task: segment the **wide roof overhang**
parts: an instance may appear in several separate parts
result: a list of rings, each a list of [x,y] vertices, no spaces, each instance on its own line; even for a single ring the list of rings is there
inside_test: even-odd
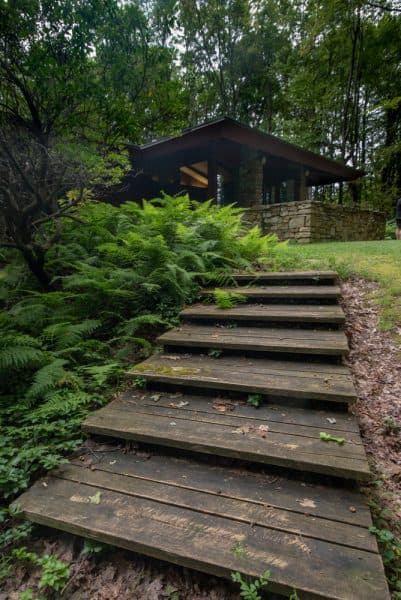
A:
[[[275,136],[244,125],[233,119],[227,117],[223,117],[186,130],[177,136],[165,138],[140,146],[132,146],[135,155],[140,154],[145,171],[151,171],[161,159],[174,163],[187,164],[188,161],[204,160],[213,157],[227,166],[234,166],[240,159],[242,147],[259,152],[267,158],[273,168],[296,167],[303,167],[307,172],[307,185],[322,185],[345,181],[353,181],[364,175],[364,171],[358,170],[285,141]]]

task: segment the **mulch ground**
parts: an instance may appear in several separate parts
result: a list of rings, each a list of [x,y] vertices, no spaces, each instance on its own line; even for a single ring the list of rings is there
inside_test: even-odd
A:
[[[396,342],[397,337],[378,329],[379,309],[370,298],[376,289],[376,284],[357,279],[345,282],[342,286],[343,306],[347,319],[346,327],[351,349],[349,359],[358,395],[358,399],[353,408],[354,413],[358,416],[361,431],[371,467],[381,491],[381,500],[392,510],[391,520],[394,524],[401,519],[401,347]],[[401,329],[392,333],[401,335]]]
[[[347,316],[347,330],[351,349],[349,360],[358,393],[358,400],[353,409],[359,418],[364,441],[376,482],[380,482],[380,500],[386,508],[391,509],[391,522],[397,527],[396,521],[401,518],[401,351],[390,334],[378,330],[378,309],[369,298],[377,285],[361,280],[352,280],[342,284],[343,306]],[[72,536],[51,531],[47,533],[39,530],[40,535],[25,543],[39,554],[53,554],[71,564],[71,577],[63,593],[58,592],[55,598],[77,600],[239,600],[239,595],[229,583],[184,569],[122,551],[107,552],[107,558],[100,555],[82,556],[82,541]],[[27,588],[33,588],[35,598],[41,595],[37,587],[40,575],[38,571],[26,570],[23,565],[15,565],[0,594],[0,600],[19,600],[20,593]]]

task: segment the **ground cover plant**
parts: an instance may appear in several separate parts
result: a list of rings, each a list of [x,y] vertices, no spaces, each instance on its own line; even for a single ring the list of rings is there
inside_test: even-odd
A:
[[[288,246],[285,255],[287,261],[297,260],[306,268],[331,268],[337,270],[342,278],[347,278],[353,276],[358,276],[380,284],[372,293],[372,297],[380,307],[380,323],[383,329],[389,330],[401,324],[401,244],[396,240],[380,240],[378,241],[344,242],[333,242],[314,244]]]
[[[51,277],[51,288],[44,291],[17,253],[5,254],[0,286],[2,309],[0,315],[0,418],[3,435],[0,450],[0,484],[5,501],[10,500],[27,487],[33,476],[58,464],[81,443],[80,424],[87,412],[107,402],[114,390],[122,383],[125,368],[150,353],[155,335],[174,320],[183,304],[194,299],[202,282],[225,281],[233,269],[248,269],[273,259],[278,245],[274,237],[261,235],[258,229],[246,230],[241,223],[241,211],[230,206],[219,208],[208,203],[197,204],[186,196],[178,198],[167,197],[144,204],[143,208],[129,202],[119,208],[101,203],[84,203],[77,214],[80,222],[68,220],[63,224],[62,239],[47,252],[46,269]],[[20,540],[29,532],[29,527],[18,525],[11,529],[7,526],[9,517],[6,507],[2,514],[4,522],[1,541],[7,545]]]

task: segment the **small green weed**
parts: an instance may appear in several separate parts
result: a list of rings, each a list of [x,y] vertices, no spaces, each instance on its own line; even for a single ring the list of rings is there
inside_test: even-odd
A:
[[[42,574],[39,583],[39,588],[47,587],[57,591],[63,589],[70,575],[70,570],[68,564],[58,559],[53,555],[45,555],[40,557],[34,552],[29,552],[26,547],[19,547],[12,552],[13,556],[19,560],[29,562],[42,568]]]
[[[232,546],[231,551],[234,556],[238,558],[246,558],[247,554],[245,546],[239,541]]]
[[[44,596],[34,596],[33,589],[29,588],[21,592],[19,596],[19,600],[46,600],[48,599]]]
[[[344,438],[332,436],[332,435],[325,432],[320,432],[320,440],[324,441],[325,442],[334,442],[338,444],[339,445],[344,445],[345,441],[345,439]]]
[[[133,380],[133,382],[136,388],[141,389],[145,389],[146,387],[147,382],[146,378],[145,378],[141,376],[136,376]]]
[[[246,301],[246,296],[240,293],[234,292],[229,292],[222,289],[216,288],[214,291],[214,300],[216,305],[221,309],[229,309],[234,307],[238,304]]]
[[[104,551],[105,550],[110,548],[110,546],[89,539],[85,539],[83,547],[81,553],[84,554],[98,554]]]
[[[256,407],[254,408],[259,408],[263,400],[263,396],[260,394],[250,394],[247,399],[247,403],[251,406]]]
[[[238,572],[231,573],[232,581],[240,585],[240,596],[246,600],[261,600],[260,591],[267,586],[269,581],[270,575],[270,571],[265,571],[259,578],[252,581],[248,581]]]
[[[395,600],[401,600],[401,542],[389,529],[381,529],[374,526],[369,528],[369,531],[376,536],[380,549],[383,561],[392,593],[392,598]]]
[[[387,416],[382,420],[383,426],[383,433],[386,435],[394,434],[400,432],[401,428],[401,424],[397,421],[391,416]]]
[[[209,349],[208,354],[209,357],[217,359],[222,355],[222,350],[218,349]]]
[[[165,591],[165,595],[167,595],[168,600],[179,600],[179,595],[176,588],[173,586],[169,584],[168,584]]]

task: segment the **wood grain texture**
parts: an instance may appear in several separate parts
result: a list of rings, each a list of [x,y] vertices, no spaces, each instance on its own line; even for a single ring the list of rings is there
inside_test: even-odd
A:
[[[225,356],[217,360],[207,356],[194,356],[181,354],[177,356],[171,355],[152,356],[129,371],[132,376],[142,376],[151,381],[163,382],[204,388],[229,390],[263,394],[269,397],[287,397],[310,400],[319,400],[331,402],[353,402],[356,397],[349,371],[341,365],[329,365],[295,361],[279,361],[263,359],[250,359]]]
[[[296,305],[292,304],[284,305],[277,305],[243,304],[230,309],[221,309],[215,305],[211,304],[195,304],[182,310],[180,315],[183,319],[192,321],[213,320],[221,322],[230,321],[238,321],[281,322],[302,324],[303,323],[337,325],[345,324],[345,316],[343,311],[339,305]]]
[[[251,327],[242,325],[235,328],[194,324],[185,324],[168,331],[158,338],[159,343],[169,346],[175,346],[193,348],[214,348],[230,350],[287,353],[316,355],[343,356],[348,353],[348,345],[346,335],[341,331],[328,331],[305,329],[295,329],[275,327]]]
[[[272,427],[287,427],[295,426],[316,429],[325,429],[336,435],[349,434],[357,443],[361,443],[360,432],[356,417],[348,412],[300,408],[270,403],[264,403],[257,409],[247,404],[245,400],[240,401],[227,398],[222,394],[215,396],[184,393],[160,392],[156,394],[150,391],[145,391],[134,388],[128,388],[116,398],[115,403],[127,408],[132,404],[140,404],[145,407],[179,408],[189,413],[221,415],[214,406],[226,402],[229,410],[222,416],[229,417],[234,421],[246,419],[256,423],[268,420]]]
[[[85,432],[127,439],[211,454],[298,470],[360,480],[368,479],[370,473],[364,449],[359,434],[353,433],[343,433],[345,443],[341,446],[335,443],[326,443],[320,440],[320,431],[324,428],[273,422],[263,418],[263,410],[253,411],[259,415],[253,419],[214,411],[209,412],[192,410],[172,402],[173,406],[165,406],[140,400],[117,399],[106,407],[90,415],[82,425]]]
[[[280,476],[276,472],[270,476],[267,468],[262,472],[234,466],[228,467],[197,459],[155,454],[143,456],[139,454],[122,452],[120,448],[116,448],[96,454],[90,454],[96,468],[129,476],[153,480],[195,491],[203,491],[213,495],[243,500],[252,504],[267,505],[297,514],[306,514],[312,517],[368,528],[372,525],[371,515],[365,497],[354,487],[324,485]],[[310,500],[307,510],[302,504],[305,497]],[[350,507],[356,508],[351,512]]]
[[[233,570],[254,577],[268,569],[272,572],[269,590],[287,594],[295,587],[302,598],[348,600],[385,600],[389,598],[380,558],[365,533],[357,527],[343,526],[343,544],[321,539],[313,521],[302,520],[306,532],[293,531],[290,517],[278,511],[270,511],[270,507],[251,506],[243,501],[235,501],[225,494],[224,498],[218,499],[203,492],[192,495],[188,489],[162,485],[147,480],[135,481],[130,477],[96,471],[86,471],[81,467],[67,467],[63,475],[48,478],[46,488],[40,480],[18,500],[25,517],[43,524],[213,574],[228,577]],[[336,535],[332,523],[326,523],[328,537]],[[354,548],[356,544],[367,544],[367,548]],[[234,509],[237,517],[233,520],[230,515]],[[92,501],[97,493],[98,503]]]

